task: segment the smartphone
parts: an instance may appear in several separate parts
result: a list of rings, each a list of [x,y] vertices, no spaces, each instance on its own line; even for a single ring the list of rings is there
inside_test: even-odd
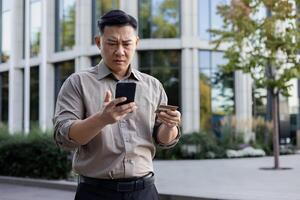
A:
[[[125,97],[128,99],[124,102],[122,102],[116,105],[117,106],[118,106],[132,102],[134,102],[135,96],[136,87],[136,83],[132,82],[118,82],[116,86],[116,89],[115,98],[124,97]]]

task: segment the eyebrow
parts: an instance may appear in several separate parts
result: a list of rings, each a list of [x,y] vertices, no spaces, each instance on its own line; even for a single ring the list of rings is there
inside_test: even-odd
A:
[[[107,41],[110,42],[119,42],[117,41],[119,40],[115,39],[108,38]],[[132,39],[130,39],[122,41],[122,43],[127,43],[132,42]]]

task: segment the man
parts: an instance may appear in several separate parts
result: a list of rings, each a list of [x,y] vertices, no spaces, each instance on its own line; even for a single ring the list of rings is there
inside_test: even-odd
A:
[[[65,81],[58,96],[54,119],[55,137],[57,144],[63,147],[76,150],[73,159],[73,169],[80,175],[80,179],[75,198],[79,200],[108,199],[158,199],[158,194],[154,184],[153,166],[152,162],[155,152],[155,146],[152,139],[160,146],[167,148],[176,144],[180,135],[178,127],[182,116],[179,111],[169,110],[157,113],[154,112],[160,105],[167,105],[167,97],[161,83],[155,78],[140,72],[134,68],[131,64],[139,39],[136,33],[137,23],[133,17],[120,10],[112,10],[101,17],[98,23],[100,35],[94,39],[101,52],[102,60],[98,65],[85,71],[73,74]],[[120,106],[116,105],[125,101],[124,97],[113,99],[117,81],[136,82],[136,90],[135,101]]]

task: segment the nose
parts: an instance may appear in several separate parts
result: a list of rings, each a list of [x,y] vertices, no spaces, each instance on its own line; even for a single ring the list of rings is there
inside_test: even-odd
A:
[[[117,49],[116,49],[115,53],[117,56],[121,56],[125,55],[124,47],[122,45],[118,45]]]

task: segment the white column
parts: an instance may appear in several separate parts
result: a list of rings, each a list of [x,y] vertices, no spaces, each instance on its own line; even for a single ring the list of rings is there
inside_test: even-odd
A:
[[[23,22],[23,1],[15,0],[11,0],[11,30],[7,30],[11,33],[11,38],[10,42],[11,48],[11,52],[9,63],[9,112],[9,133],[13,133],[22,131],[23,113],[23,78],[22,71],[16,67],[20,62],[22,55],[22,49],[23,43],[22,45],[23,30],[22,26]]]
[[[245,133],[244,134],[244,140],[245,142],[249,142],[250,140],[254,139],[255,135],[253,134],[251,126],[252,126],[252,81],[251,76],[240,71],[236,71],[238,72],[235,72],[235,112],[237,120],[237,131]]]
[[[75,61],[75,71],[79,71],[88,67],[91,66],[91,62],[90,58],[86,55],[91,44],[92,38],[93,38],[92,33],[92,0],[77,0],[76,3],[76,32],[75,37],[76,45],[75,50],[78,56]]]
[[[197,60],[197,50],[188,49],[184,49],[182,53],[182,58],[181,81],[181,91],[182,113],[183,133],[190,133],[194,132],[199,131],[200,122],[199,115],[199,81],[198,74],[199,74],[196,62]]]
[[[181,0],[181,39],[183,48],[182,49],[181,77],[181,93],[183,133],[187,133],[198,132],[200,127],[200,119],[199,115],[200,111],[199,98],[199,80],[198,57],[198,50],[194,47],[193,40],[197,34],[197,22],[195,16],[197,13],[197,0],[192,0],[189,4]]]
[[[25,58],[24,77],[24,131],[27,135],[29,133],[30,129],[30,28],[31,24],[30,23],[30,0],[25,0],[25,48],[24,47],[25,53]]]
[[[138,20],[138,0],[129,0],[131,1],[125,0],[120,0],[120,9],[124,11],[132,16],[137,20]]]
[[[55,36],[54,38],[55,32],[55,6],[54,1],[50,1],[42,0],[42,7],[41,5],[42,12],[41,45],[41,61],[39,73],[39,125],[42,131],[44,132],[52,127],[52,119],[54,112],[54,66],[48,62],[50,55],[54,52]]]

